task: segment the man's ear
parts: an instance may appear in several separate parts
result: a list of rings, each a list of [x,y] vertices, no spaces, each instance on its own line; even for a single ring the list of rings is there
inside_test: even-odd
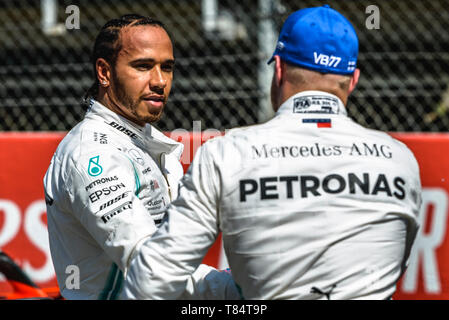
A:
[[[276,84],[279,88],[280,87],[283,81],[284,71],[284,67],[282,62],[279,56],[277,55],[274,56],[275,64],[275,68],[274,73]]]
[[[111,81],[111,67],[109,63],[104,59],[103,58],[99,58],[96,62],[96,71],[98,80],[100,84],[100,86],[105,87],[109,86]]]
[[[359,80],[360,73],[360,69],[356,68],[352,76],[351,81],[349,86],[348,95],[352,93],[352,92],[355,88]]]

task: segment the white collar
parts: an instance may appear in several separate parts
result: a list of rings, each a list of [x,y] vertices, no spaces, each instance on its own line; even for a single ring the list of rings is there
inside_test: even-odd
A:
[[[336,96],[326,92],[309,90],[311,91],[303,91],[296,94],[289,98],[281,105],[275,115],[286,114],[336,114],[347,115],[346,109],[342,101]]]
[[[139,144],[145,147],[150,154],[159,155],[162,153],[173,153],[179,160],[183,151],[183,144],[169,138],[150,124],[146,124],[145,126],[140,126],[114,112],[97,101],[91,98],[89,105],[89,107],[86,113],[86,118],[94,118],[102,120],[113,128],[117,130],[117,132],[129,137],[130,141],[135,144]],[[116,129],[121,126],[125,129]]]

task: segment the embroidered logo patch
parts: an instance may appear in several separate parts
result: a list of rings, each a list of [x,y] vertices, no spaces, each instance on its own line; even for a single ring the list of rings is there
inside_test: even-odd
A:
[[[316,123],[318,128],[331,128],[332,125],[331,120],[332,119],[321,118],[317,118],[319,119],[303,119],[302,122],[305,123]]]
[[[92,176],[97,176],[101,174],[103,170],[99,163],[99,156],[96,156],[89,159],[88,172],[89,175]]]

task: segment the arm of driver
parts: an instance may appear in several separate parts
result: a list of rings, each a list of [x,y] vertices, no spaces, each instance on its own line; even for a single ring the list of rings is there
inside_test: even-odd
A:
[[[199,148],[188,171],[180,182],[179,197],[169,207],[166,221],[152,237],[144,242],[138,254],[131,263],[129,272],[125,281],[124,292],[127,299],[239,299],[240,297],[231,275],[200,264],[210,247],[215,241],[219,233],[217,213],[217,200],[219,196],[219,176],[206,144]]]

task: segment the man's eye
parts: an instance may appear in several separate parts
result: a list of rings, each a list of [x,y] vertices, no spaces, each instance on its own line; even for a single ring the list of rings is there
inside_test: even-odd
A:
[[[174,66],[172,65],[164,65],[162,66],[162,70],[163,70],[167,72],[172,72],[174,68]]]
[[[148,70],[152,68],[152,66],[148,64],[143,64],[135,66],[136,69],[141,70]]]

